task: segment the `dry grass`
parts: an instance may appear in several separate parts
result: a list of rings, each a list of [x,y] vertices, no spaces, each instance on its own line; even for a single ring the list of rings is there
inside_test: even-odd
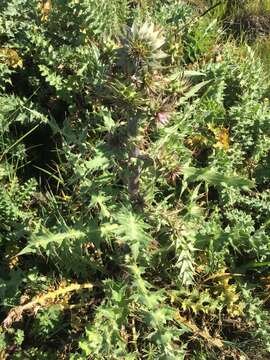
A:
[[[254,45],[254,48],[259,57],[262,59],[266,71],[270,72],[270,35],[265,37],[264,37],[257,39],[257,40]]]

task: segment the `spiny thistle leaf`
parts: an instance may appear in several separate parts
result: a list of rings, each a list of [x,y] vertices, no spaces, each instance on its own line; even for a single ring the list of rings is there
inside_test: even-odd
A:
[[[133,258],[136,261],[140,254],[146,253],[151,239],[150,235],[146,232],[150,227],[137,215],[127,210],[123,210],[122,212],[118,213],[117,218],[116,218],[119,224],[115,232],[121,242],[125,243],[130,246]]]
[[[72,241],[83,238],[87,235],[83,232],[78,230],[70,229],[67,230],[69,231],[58,233],[54,233],[44,229],[44,232],[40,234],[34,235],[32,235],[28,245],[22,250],[17,254],[17,256],[32,253],[37,253],[38,251],[42,251],[47,250],[50,245],[58,246],[58,247],[62,245],[63,242],[67,240]]]
[[[238,188],[247,189],[252,188],[254,185],[252,181],[235,175],[229,176],[221,174],[213,169],[205,168],[201,169],[192,167],[184,167],[182,170],[184,177],[187,182],[191,182],[204,181],[210,185],[221,186],[229,186]]]

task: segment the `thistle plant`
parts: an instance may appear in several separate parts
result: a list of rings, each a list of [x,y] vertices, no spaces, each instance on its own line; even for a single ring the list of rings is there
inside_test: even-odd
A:
[[[160,360],[237,359],[269,358],[270,220],[269,161],[270,141],[269,79],[262,64],[250,47],[231,41],[223,41],[221,24],[208,12],[198,17],[206,1],[169,1],[87,0],[77,1],[1,0],[0,5],[0,233],[0,357],[4,359],[70,359],[74,360],[147,359]]]
[[[136,91],[140,94],[145,74],[151,73],[162,66],[162,61],[167,55],[161,50],[165,43],[165,39],[162,33],[161,29],[157,29],[153,23],[146,22],[141,25],[135,21],[131,27],[126,27],[124,32],[120,38],[121,47],[118,51],[118,63],[122,68],[129,82],[133,84]],[[133,109],[128,112],[128,122],[127,126],[128,132],[129,164],[128,189],[132,199],[139,202],[139,181],[141,169],[140,150],[140,144],[145,140],[140,136],[139,127],[146,116],[145,111],[145,104],[142,109]]]
[[[161,66],[161,61],[167,56],[162,49],[165,43],[165,39],[163,35],[162,30],[157,28],[153,23],[146,22],[142,24],[135,22],[131,27],[126,27],[120,38],[121,46],[119,53],[119,63],[126,68],[129,73],[137,74],[140,70],[150,71]]]

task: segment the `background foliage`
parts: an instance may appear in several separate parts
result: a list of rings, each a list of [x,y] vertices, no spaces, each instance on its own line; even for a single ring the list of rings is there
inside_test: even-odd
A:
[[[218,359],[267,359],[270,352],[269,298],[270,230],[269,154],[270,146],[269,70],[265,57],[258,57],[266,38],[260,38],[257,44],[251,43],[261,32],[253,31],[252,36],[233,27],[238,8],[229,1],[207,13],[212,1],[104,0],[100,1],[86,0],[2,0],[0,6],[0,242],[2,256],[0,266],[0,359]],[[264,3],[244,8],[258,17]]]

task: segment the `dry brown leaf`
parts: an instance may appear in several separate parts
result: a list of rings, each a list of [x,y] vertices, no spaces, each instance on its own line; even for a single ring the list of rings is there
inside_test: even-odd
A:
[[[212,337],[209,333],[207,329],[203,330],[202,330],[193,322],[180,315],[179,311],[178,313],[177,311],[175,319],[189,328],[194,334],[198,335],[208,342],[211,346],[217,347],[220,349],[222,349],[224,345],[221,339]]]
[[[58,289],[47,292],[46,294],[38,295],[31,301],[23,305],[18,306],[10,310],[7,316],[2,323],[3,328],[6,329],[10,327],[13,323],[21,320],[24,313],[29,312],[35,314],[42,308],[57,303],[57,297],[64,297],[71,292],[76,291],[83,289],[92,289],[93,285],[89,283],[83,284],[78,284],[74,283],[64,287],[59,287]]]

